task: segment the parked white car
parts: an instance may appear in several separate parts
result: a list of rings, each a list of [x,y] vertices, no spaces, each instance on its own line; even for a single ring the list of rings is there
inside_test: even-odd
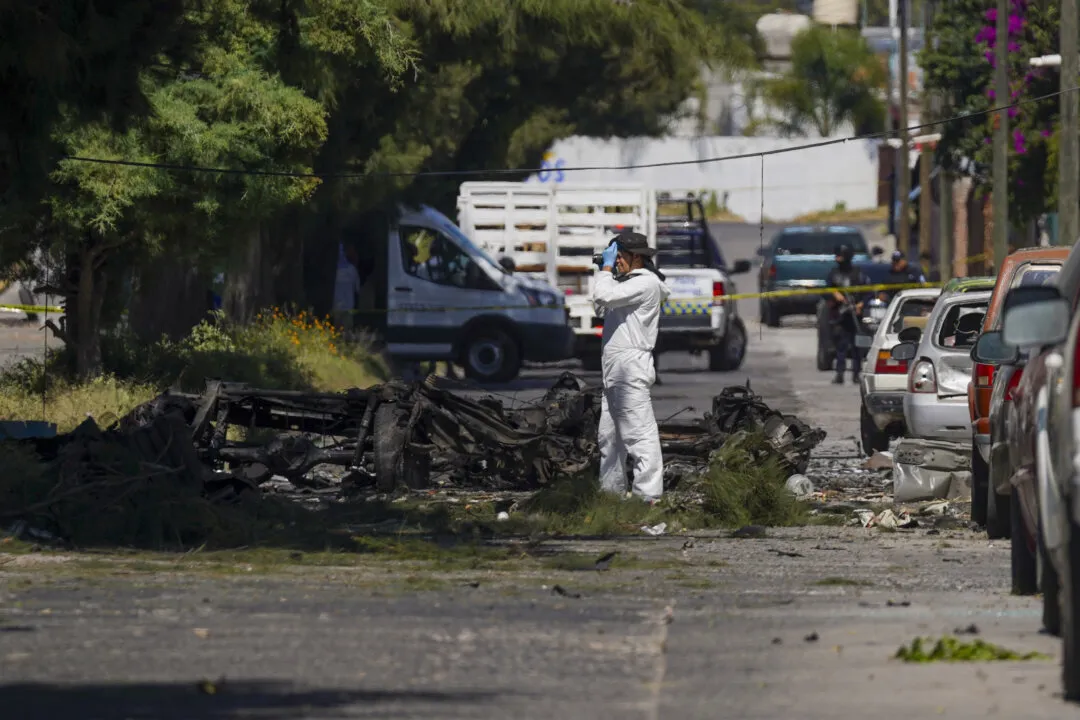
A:
[[[971,351],[977,341],[990,298],[991,292],[977,292],[958,295],[939,300],[929,318],[917,344],[905,338],[890,351],[892,359],[908,361],[907,391],[902,402],[908,437],[966,443],[970,438],[970,416],[967,401],[967,390],[973,363]]]
[[[904,435],[904,421],[903,400],[907,390],[908,361],[892,359],[891,349],[900,342],[899,335],[911,318],[928,318],[941,292],[940,288],[919,288],[902,291],[894,296],[888,306],[872,340],[860,380],[860,424],[862,448],[867,455],[888,449],[890,439]]]

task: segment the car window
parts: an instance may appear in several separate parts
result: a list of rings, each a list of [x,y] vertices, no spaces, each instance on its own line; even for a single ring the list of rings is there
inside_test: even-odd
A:
[[[904,322],[906,318],[915,317],[929,317],[936,303],[936,298],[908,298],[902,302],[897,311],[893,321],[889,329],[890,333],[897,334],[904,329]]]
[[[428,228],[405,226],[400,226],[399,233],[403,264],[407,273],[420,279],[437,284],[463,288],[480,289],[484,287],[483,281],[484,275],[483,271],[468,254],[441,234]]]
[[[861,234],[837,232],[828,233],[814,232],[781,232],[777,238],[774,251],[779,255],[833,255],[837,245],[844,244],[850,246],[856,254],[869,254],[865,240]]]
[[[974,346],[980,333],[983,320],[988,306],[987,302],[976,304],[958,304],[948,309],[939,324],[934,340],[936,346],[946,348],[970,348]]]
[[[1025,286],[1041,286],[1054,284],[1061,270],[1061,266],[1057,264],[1027,264],[1019,268],[1012,281],[1010,288]]]

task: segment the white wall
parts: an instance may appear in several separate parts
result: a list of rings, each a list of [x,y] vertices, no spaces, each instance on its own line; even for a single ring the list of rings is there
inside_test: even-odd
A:
[[[784,222],[806,213],[833,209],[840,202],[851,210],[877,207],[878,149],[876,141],[854,141],[767,156],[764,160],[764,198],[761,189],[761,161],[759,157],[663,167],[616,170],[592,170],[565,172],[560,168],[622,166],[705,159],[758,153],[803,145],[813,140],[758,137],[649,138],[609,139],[574,137],[557,142],[545,158],[545,166],[553,170],[530,178],[528,182],[564,182],[596,184],[618,182],[647,183],[657,190],[716,192],[719,200],[728,192],[728,209],[750,222],[759,222],[763,201],[765,218]]]

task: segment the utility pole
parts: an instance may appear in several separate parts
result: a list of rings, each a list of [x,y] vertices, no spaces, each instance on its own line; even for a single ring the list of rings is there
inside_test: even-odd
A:
[[[1080,125],[1078,121],[1078,93],[1072,90],[1080,77],[1080,51],[1078,47],[1078,11],[1077,0],[1061,0],[1060,31],[1061,65],[1060,69],[1061,115],[1059,158],[1059,202],[1058,215],[1059,245],[1075,245],[1080,234],[1080,192],[1077,187],[1080,180],[1080,134]]]
[[[999,269],[1007,254],[1008,246],[1008,116],[1006,108],[996,112],[993,140],[992,234],[993,242],[992,263],[995,269]],[[1009,104],[1010,98],[1008,83],[1008,22],[1009,0],[997,0],[995,52],[996,66],[994,76],[995,97],[994,104],[1000,107]]]
[[[909,253],[911,249],[909,215],[910,175],[908,117],[908,5],[910,0],[899,0],[899,70],[898,75],[899,97],[900,139],[901,143],[899,166],[896,170],[898,182],[898,191],[900,203],[900,213],[897,219],[898,237],[898,249],[905,253]]]

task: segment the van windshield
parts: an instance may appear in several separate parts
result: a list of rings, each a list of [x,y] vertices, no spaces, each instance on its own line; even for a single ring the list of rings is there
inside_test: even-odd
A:
[[[499,274],[510,274],[508,270],[501,265],[484,250],[472,242],[454,223],[447,221],[441,224],[440,230],[452,237],[459,246],[476,259],[478,263],[496,271]]]

